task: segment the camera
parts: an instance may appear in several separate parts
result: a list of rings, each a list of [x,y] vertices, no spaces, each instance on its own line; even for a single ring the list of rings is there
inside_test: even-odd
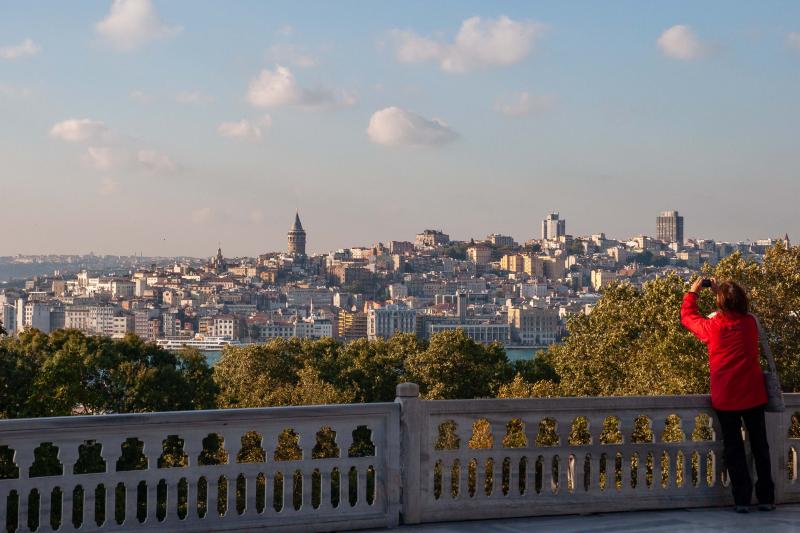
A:
[[[701,283],[701,287],[705,288],[709,288],[712,287],[712,281],[713,280],[705,278],[707,279],[703,279]]]

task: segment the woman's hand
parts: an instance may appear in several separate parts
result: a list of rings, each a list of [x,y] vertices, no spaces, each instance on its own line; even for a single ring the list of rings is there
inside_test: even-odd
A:
[[[692,292],[698,294],[702,289],[702,283],[704,279],[703,277],[698,277],[692,284],[688,292]]]
[[[703,288],[703,283],[705,279],[709,279],[711,284],[709,288],[716,293],[717,287],[716,282],[714,278],[708,278],[698,277],[692,284],[689,292],[699,293]]]

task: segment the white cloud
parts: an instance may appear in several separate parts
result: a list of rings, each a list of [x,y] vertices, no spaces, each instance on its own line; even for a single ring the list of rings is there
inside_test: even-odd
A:
[[[19,44],[0,47],[0,59],[10,60],[14,60],[37,55],[42,48],[29,38],[24,40]]]
[[[118,50],[132,50],[152,41],[170,37],[180,32],[181,28],[168,26],[161,21],[153,5],[151,0],[114,0],[108,15],[95,26],[96,31]]]
[[[98,191],[101,196],[109,196],[113,194],[117,191],[120,183],[112,178],[107,177],[103,178],[100,184],[99,191]]]
[[[184,91],[178,93],[175,98],[178,103],[186,105],[206,104],[213,101],[213,98],[206,94],[198,91]]]
[[[219,135],[225,137],[243,140],[260,141],[263,135],[262,128],[267,129],[272,125],[271,116],[267,115],[261,121],[256,122],[245,119],[238,121],[224,122],[219,125],[218,130]]]
[[[98,171],[125,170],[142,171],[155,174],[171,173],[178,170],[178,165],[166,155],[151,149],[140,149],[135,146],[140,142],[134,137],[124,135],[110,128],[103,122],[86,118],[82,119],[69,119],[55,124],[50,130],[50,135],[54,138],[67,142],[83,144],[86,148],[85,153],[80,157],[84,164]]]
[[[800,32],[790,32],[787,36],[786,40],[787,46],[797,51],[800,51]]]
[[[552,108],[555,103],[555,97],[548,95],[534,95],[527,92],[521,92],[498,99],[495,105],[495,109],[502,114],[511,117],[520,117],[535,113],[546,111]]]
[[[263,69],[257,78],[251,81],[248,90],[247,98],[251,105],[261,108],[288,106],[310,109],[314,109],[349,106],[354,105],[356,100],[353,96],[343,93],[337,94],[329,89],[322,87],[311,89],[300,87],[290,69],[277,64],[275,70]]]
[[[657,44],[664,55],[673,59],[688,61],[698,59],[708,55],[714,50],[712,46],[701,41],[690,27],[685,25],[676,25],[669,28],[662,33],[657,40]]]
[[[197,224],[201,224],[206,223],[212,220],[214,216],[214,212],[212,208],[208,207],[203,207],[195,209],[191,212],[190,217],[193,223]]]
[[[117,153],[109,147],[103,146],[88,146],[86,155],[84,157],[84,162],[93,168],[100,171],[108,171],[115,168],[125,156]]]
[[[440,38],[425,37],[409,30],[394,30],[389,33],[394,44],[396,59],[404,63],[437,62],[443,71],[453,73],[461,73],[483,67],[506,66],[518,63],[527,57],[546,30],[546,25],[535,21],[515,21],[506,16],[501,16],[495,19],[484,19],[474,17],[464,20],[453,42],[446,42]]]
[[[409,111],[396,107],[390,107],[377,111],[371,116],[367,130],[367,134],[372,142],[388,146],[439,146],[455,140],[458,136],[448,125],[437,119],[428,119]]]
[[[169,173],[175,172],[178,167],[167,155],[150,149],[142,149],[137,152],[136,157],[136,161],[145,171],[156,174]]]
[[[303,68],[309,68],[317,66],[318,62],[312,53],[300,46],[291,44],[276,44],[267,49],[267,59],[272,62],[280,64],[288,64]]]
[[[110,133],[108,127],[102,122],[85,118],[83,119],[69,119],[55,124],[50,130],[50,135],[55,138],[69,142],[76,142],[95,141],[107,139]]]

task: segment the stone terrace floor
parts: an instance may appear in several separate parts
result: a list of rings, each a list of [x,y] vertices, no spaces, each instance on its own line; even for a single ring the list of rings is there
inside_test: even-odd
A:
[[[402,526],[395,531],[411,533],[483,533],[554,532],[563,533],[637,532],[705,532],[728,531],[753,531],[759,533],[800,532],[800,504],[780,506],[773,512],[760,512],[753,506],[749,514],[737,514],[730,508],[712,508],[654,511],[625,512],[576,516],[540,517],[428,524],[413,526]]]

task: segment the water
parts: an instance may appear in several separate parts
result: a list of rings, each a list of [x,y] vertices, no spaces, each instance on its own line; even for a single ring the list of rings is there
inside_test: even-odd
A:
[[[215,365],[219,360],[221,356],[221,350],[205,350],[200,352],[206,357],[208,365],[211,366]]]
[[[507,357],[511,362],[521,360],[533,360],[536,356],[536,354],[546,350],[546,348],[538,347],[521,347],[507,346],[505,349]]]
[[[521,360],[533,360],[537,353],[545,350],[547,348],[535,347],[512,347],[505,347],[506,354],[510,362]],[[218,362],[221,356],[221,350],[207,350],[202,352],[206,357],[209,366],[212,366]]]

